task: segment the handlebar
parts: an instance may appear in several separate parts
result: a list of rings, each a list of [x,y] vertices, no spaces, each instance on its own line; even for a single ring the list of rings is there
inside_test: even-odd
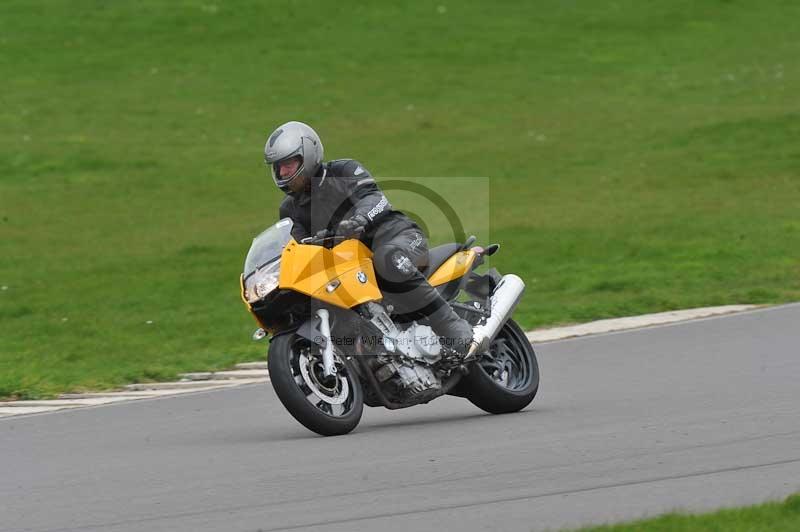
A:
[[[338,235],[333,231],[326,229],[318,231],[314,236],[303,238],[300,243],[306,245],[332,245],[335,243],[354,238],[356,238],[364,233],[364,228],[360,228],[352,235]]]

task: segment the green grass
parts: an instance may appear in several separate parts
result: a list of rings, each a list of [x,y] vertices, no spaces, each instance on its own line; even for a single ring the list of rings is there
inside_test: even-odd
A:
[[[173,378],[180,371],[220,368],[264,356],[264,345],[248,341],[254,323],[239,301],[237,277],[251,237],[275,219],[280,196],[265,173],[261,152],[267,133],[289,118],[308,121],[321,133],[329,158],[356,157],[378,176],[488,176],[491,237],[504,245],[492,264],[524,278],[530,288],[516,315],[528,327],[712,304],[781,302],[800,299],[800,39],[798,2],[676,1],[665,3],[599,0],[508,2],[501,9],[481,1],[337,4],[305,1],[241,2],[143,0],[138,2],[7,0],[0,4],[0,286],[0,347],[0,396],[41,397],[64,391],[112,387],[136,380]]]
[[[673,513],[650,519],[622,524],[581,528],[578,532],[763,532],[794,532],[800,529],[800,494],[794,494],[782,502],[774,502],[742,508],[728,509],[706,514],[692,515]]]

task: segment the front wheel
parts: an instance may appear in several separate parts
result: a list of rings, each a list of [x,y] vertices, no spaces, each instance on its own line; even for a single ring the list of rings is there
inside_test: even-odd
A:
[[[510,318],[503,326],[488,350],[484,353],[472,364],[469,374],[464,377],[464,385],[462,389],[467,399],[483,410],[495,414],[509,413],[519,411],[531,403],[537,393],[539,384],[539,369],[535,353],[525,334],[516,322]]]
[[[292,416],[309,430],[325,436],[342,435],[350,432],[358,425],[363,411],[363,393],[357,376],[351,369],[349,362],[334,347],[334,361],[337,372],[333,376],[325,377],[323,372],[321,347],[293,333],[273,337],[269,347],[268,366],[271,383],[280,401]]]

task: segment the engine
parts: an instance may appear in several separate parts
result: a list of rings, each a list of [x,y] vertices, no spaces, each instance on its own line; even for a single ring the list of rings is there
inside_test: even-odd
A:
[[[387,353],[385,357],[385,363],[376,373],[376,378],[380,381],[384,382],[391,379],[398,388],[415,395],[441,389],[441,381],[430,366],[441,359],[438,337],[429,326],[413,323],[408,328],[393,336],[384,336],[384,343]]]
[[[394,360],[388,360],[376,373],[376,378],[380,381],[384,382],[392,378],[398,388],[415,395],[432,390],[438,390],[441,386],[441,382],[431,369],[417,364]]]
[[[391,381],[399,388],[414,395],[441,389],[441,381],[431,366],[441,359],[441,348],[438,337],[430,326],[413,322],[405,330],[400,330],[380,305],[372,304],[370,321],[383,333],[383,345],[386,353],[378,357],[383,364],[375,373],[376,378],[381,382]]]
[[[401,353],[411,359],[429,364],[433,364],[441,359],[441,348],[438,337],[428,325],[420,325],[413,321],[411,326],[393,336],[384,336],[384,345],[389,352]]]

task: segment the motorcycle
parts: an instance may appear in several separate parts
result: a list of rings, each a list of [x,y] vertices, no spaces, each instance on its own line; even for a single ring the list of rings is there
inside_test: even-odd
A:
[[[539,368],[535,353],[521,327],[510,318],[525,289],[523,281],[514,274],[500,275],[494,267],[481,275],[475,269],[498,250],[500,245],[474,246],[475,236],[462,243],[446,244],[429,249],[429,260],[422,272],[458,314],[472,324],[474,339],[466,359],[442,344],[422,313],[399,314],[383,296],[372,263],[372,251],[357,238],[346,238],[324,231],[299,243],[291,237],[292,220],[286,217],[256,236],[248,253],[240,280],[241,299],[259,324],[254,340],[271,335],[267,359],[270,381],[280,401],[295,419],[312,431],[325,436],[347,434],[359,424],[364,405],[397,409],[423,404],[447,394],[463,397],[488,413],[499,414],[519,411],[531,403],[539,388]]]

